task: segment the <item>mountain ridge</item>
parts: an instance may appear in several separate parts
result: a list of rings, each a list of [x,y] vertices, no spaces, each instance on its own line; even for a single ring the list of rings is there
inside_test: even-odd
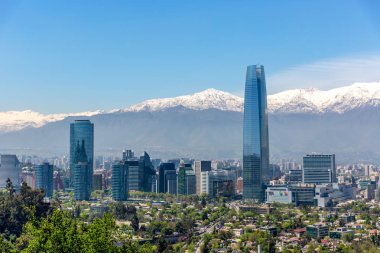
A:
[[[193,110],[202,110],[215,109],[223,111],[243,112],[244,99],[230,93],[211,88],[206,90],[189,95],[180,96],[172,98],[168,98],[150,99],[123,109],[116,109],[108,111],[100,110],[90,111],[77,113],[43,114],[29,110],[0,112],[0,132],[7,132],[18,131],[29,127],[36,128],[41,127],[49,123],[59,121],[71,116],[82,116],[87,117],[102,114],[107,114],[127,112],[139,112],[146,111],[151,112],[167,110],[171,108],[182,107]],[[334,113],[342,114],[348,111],[367,106],[372,107],[380,107],[380,82],[373,82],[371,83],[355,83],[351,85],[324,91],[314,88],[293,89],[281,92],[268,96],[268,109],[269,113],[276,114],[309,113],[313,114]]]

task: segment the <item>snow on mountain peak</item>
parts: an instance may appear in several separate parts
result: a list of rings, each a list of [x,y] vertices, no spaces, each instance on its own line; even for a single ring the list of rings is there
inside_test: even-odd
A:
[[[148,111],[152,112],[157,111],[162,111],[170,108],[181,107],[196,110],[217,109],[225,111],[230,111],[243,112],[244,99],[238,96],[211,88],[191,95],[180,96],[172,98],[154,99],[148,100],[123,110],[112,110],[107,112],[101,111],[94,111],[79,113],[57,114],[43,114],[29,110],[0,112],[0,132],[16,131],[28,127],[40,127],[48,123],[58,121],[70,116],[91,116],[104,113],[133,112]],[[323,113],[327,112],[342,113],[358,108],[366,106],[380,107],[380,82],[373,82],[371,83],[355,83],[349,86],[323,91],[315,88],[297,89],[289,90],[268,96],[268,110],[272,113]]]
[[[365,105],[376,106],[380,105],[380,82],[373,82],[371,83],[355,83],[349,86],[323,91],[316,88],[292,89],[268,96],[268,108],[269,112],[278,113],[320,113],[329,112],[342,113]],[[244,99],[235,95],[211,88],[195,94],[170,98],[156,99],[148,100],[130,107],[124,110],[125,112],[154,111],[160,111],[179,106],[194,110],[217,109],[227,111],[232,111],[243,112]]]
[[[143,111],[159,111],[179,106],[182,106],[189,109],[198,110],[213,109],[217,109],[225,111],[239,111],[239,112],[243,110],[243,98],[228,93],[211,88],[206,90],[190,95],[181,96],[173,98],[154,99],[145,101],[141,103],[132,106],[124,110],[126,112],[130,111],[134,112]]]
[[[268,96],[268,106],[270,112],[287,113],[297,113],[301,112],[320,113],[328,112],[343,113],[347,111],[367,105],[374,106],[380,106],[380,82],[372,82],[370,83],[355,83],[349,86],[323,91],[316,89],[301,89],[289,90]]]
[[[104,112],[99,110],[98,111],[94,111],[78,113],[56,114],[43,114],[29,110],[25,110],[23,111],[12,111],[0,112],[0,132],[4,132],[15,131],[20,130],[27,127],[40,127],[48,123],[58,121],[70,116],[92,116]]]

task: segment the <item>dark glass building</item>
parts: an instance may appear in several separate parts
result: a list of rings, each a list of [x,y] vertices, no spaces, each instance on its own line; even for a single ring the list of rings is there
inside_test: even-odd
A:
[[[44,163],[35,167],[36,179],[36,189],[43,189],[45,192],[45,196],[48,197],[52,197],[53,195],[53,165],[52,165],[48,163]]]
[[[178,194],[183,195],[188,195],[187,183],[188,175],[186,172],[188,171],[192,171],[192,167],[191,164],[181,164],[178,171],[177,184],[178,190]],[[194,175],[195,177],[195,174]],[[194,186],[195,188],[195,185]]]
[[[142,171],[142,175],[141,184],[140,189],[141,187],[141,191],[148,192],[152,192],[152,185],[155,178],[156,173],[152,164],[150,157],[145,151],[144,153],[141,157],[140,155],[139,163],[140,171]]]
[[[164,189],[165,187],[165,193],[168,193],[176,195],[177,193],[177,177],[176,170],[166,170],[164,173],[165,177],[164,175],[165,180],[165,184]]]
[[[112,198],[117,201],[124,201],[128,199],[128,192],[129,188],[128,183],[128,165],[126,161],[122,161],[122,162],[117,163],[112,166]]]
[[[167,192],[167,180],[164,175],[168,175],[167,171],[174,171],[175,173],[175,164],[173,163],[161,163],[159,167],[159,172],[158,187],[158,191],[159,193],[163,193]],[[172,174],[170,174],[171,176],[169,177],[172,177]]]
[[[82,140],[82,144],[80,145],[78,140],[75,150],[74,155],[75,158],[74,165],[75,163],[74,172],[73,184],[74,188],[74,198],[77,200],[89,200],[90,198],[92,187],[91,183],[92,179],[92,166],[89,164],[85,147],[85,142],[86,141]]]
[[[78,142],[81,143],[84,141],[85,148],[88,161],[87,161],[90,171],[91,176],[89,182],[92,189],[92,176],[93,172],[94,154],[94,124],[87,120],[75,120],[75,122],[70,124],[70,176],[71,186],[75,185],[74,184],[74,171],[77,158],[75,156],[75,150]]]
[[[264,67],[260,65],[252,65],[247,67],[245,90],[243,137],[243,198],[247,200],[252,200],[259,203],[264,201],[265,196],[263,175],[269,168],[269,152],[268,129],[267,100],[265,76]]]

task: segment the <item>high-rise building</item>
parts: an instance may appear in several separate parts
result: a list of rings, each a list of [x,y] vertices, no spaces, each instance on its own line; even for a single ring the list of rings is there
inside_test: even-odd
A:
[[[203,193],[205,193],[205,182],[206,184],[205,177],[207,176],[203,175],[202,177],[202,173],[205,172],[211,171],[211,161],[194,161],[194,170],[196,177],[196,193],[199,195]],[[203,191],[202,188],[202,181],[203,183]],[[203,181],[202,179],[203,177]]]
[[[52,197],[53,195],[53,165],[48,163],[44,163],[35,167],[36,179],[36,189],[43,189],[45,192],[45,196],[48,197]]]
[[[186,174],[185,187],[186,191],[185,194],[188,195],[195,195],[196,193],[196,178],[195,174],[193,170],[188,170],[184,173]]]
[[[192,167],[191,164],[181,164],[178,171],[177,184],[178,190],[178,194],[183,195],[188,195],[187,190],[187,176],[186,172],[188,171],[192,171]]]
[[[336,182],[336,176],[335,155],[333,154],[329,155],[319,154],[309,154],[303,157],[303,169],[302,171],[303,183],[311,184],[334,183]]]
[[[142,179],[143,171],[141,166],[139,166],[139,161],[126,161],[126,165],[128,166],[128,183],[129,191],[141,191],[141,183]]]
[[[80,145],[78,140],[77,146],[76,144],[74,155],[75,159],[74,176],[73,180],[74,192],[74,198],[77,200],[89,200],[91,195],[92,185],[91,183],[93,174],[91,166],[88,162],[87,153],[85,147],[85,142],[86,141],[82,140],[82,144]]]
[[[165,183],[164,188],[165,186],[165,193],[175,194],[176,196],[177,192],[177,177],[176,170],[166,170],[164,173]]]
[[[0,188],[5,188],[6,184],[6,180],[9,178],[12,182],[15,189],[17,190],[20,188],[20,184],[21,166],[19,161],[16,155],[9,155],[5,154],[0,156]]]
[[[140,158],[131,157],[126,154],[125,158],[123,154],[123,161],[125,161],[128,167],[128,174],[129,180],[128,182],[129,186],[129,190],[137,191],[152,192],[154,182],[155,178],[155,171],[153,166],[149,155],[145,152]],[[128,152],[125,153],[128,154]]]
[[[140,171],[142,171],[141,180],[141,191],[148,192],[152,192],[152,185],[154,182],[156,173],[152,164],[150,157],[145,151],[144,154],[140,157],[139,161]]]
[[[85,200],[89,200],[90,198],[91,192],[90,185],[89,183],[90,179],[88,175],[90,171],[90,165],[86,162],[79,162],[75,164],[74,175],[74,196],[75,200],[80,200],[78,201]]]
[[[263,202],[265,197],[263,174],[265,172],[269,169],[269,148],[268,125],[267,102],[266,83],[265,78],[264,67],[261,65],[252,65],[247,67],[245,90],[243,137],[243,197],[247,200],[252,200],[255,202]]]
[[[165,172],[168,171],[174,171],[175,173],[175,164],[173,163],[161,163],[159,166],[158,173],[159,171],[158,186],[158,191],[159,193],[163,193],[167,192],[167,183],[165,177]]]
[[[122,161],[117,163],[112,166],[112,198],[117,201],[124,201],[128,199],[128,192],[129,188],[128,183],[128,165],[126,161]]]
[[[94,124],[87,120],[76,120],[70,124],[70,176],[71,186],[75,185],[74,184],[74,172],[77,159],[78,160],[75,156],[75,152],[77,144],[84,142],[86,153],[88,166],[90,171],[90,178],[88,182],[90,183],[90,190],[92,187],[92,176],[93,172],[94,154]]]

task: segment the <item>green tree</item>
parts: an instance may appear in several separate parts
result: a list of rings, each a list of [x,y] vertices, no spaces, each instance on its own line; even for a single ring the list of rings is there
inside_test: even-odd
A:
[[[117,248],[113,245],[116,243],[117,234],[116,233],[117,228],[114,220],[109,214],[105,214],[103,218],[95,218],[93,222],[84,228],[83,236],[82,234],[84,247],[83,252],[89,253],[102,252],[116,252]]]
[[[15,253],[17,252],[14,246],[11,242],[7,240],[1,235],[0,236],[0,252],[3,253]]]
[[[131,226],[134,230],[136,233],[139,229],[139,220],[136,214],[132,217],[131,222]]]
[[[26,224],[25,229],[25,234],[21,237],[25,237],[29,242],[26,248],[21,251],[23,252],[29,253],[48,252],[55,252],[70,253],[68,252],[78,253],[83,252],[84,248],[81,237],[81,227],[72,216],[71,214],[57,210],[55,210],[51,216],[47,218],[43,218],[40,222],[34,219]]]
[[[44,202],[43,200],[45,195],[43,191],[39,190],[34,190],[32,189],[23,182],[19,193],[6,194],[0,195],[0,233],[4,235],[7,240],[12,236],[16,236],[17,237],[21,235],[23,225],[32,217],[34,217],[38,219],[42,217],[46,217],[49,212],[51,211],[50,204]],[[10,180],[8,182],[9,193],[13,192],[13,187]]]
[[[6,183],[6,190],[12,198],[13,194],[14,196],[15,190],[13,184],[10,178],[7,178]]]

